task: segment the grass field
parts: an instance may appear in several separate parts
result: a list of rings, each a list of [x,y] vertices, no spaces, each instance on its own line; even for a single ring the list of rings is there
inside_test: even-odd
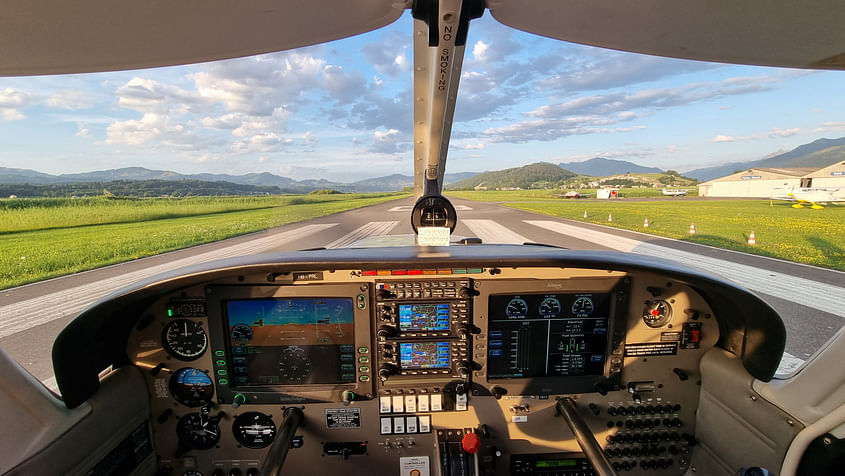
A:
[[[537,190],[500,190],[478,191],[446,191],[445,194],[468,199],[484,201],[494,201],[539,200],[548,200],[559,201],[562,195],[571,189],[539,189]],[[624,188],[619,191],[620,198],[644,198],[663,197],[661,188]],[[681,189],[687,190],[687,196],[697,196],[698,192],[695,186],[687,187],[666,187],[673,190]],[[579,193],[588,194],[591,198],[596,198],[596,189],[576,189]]]
[[[836,269],[845,270],[845,206],[830,206],[820,210],[792,208],[789,203],[764,200],[685,200],[681,198],[643,201],[627,200],[565,200],[525,191],[498,192],[449,192],[453,196],[475,200],[504,202],[508,206],[563,218],[600,224],[719,247],[779,258],[797,262]],[[757,246],[748,246],[747,241],[752,229],[756,236]],[[695,237],[688,234],[692,222],[696,229]],[[647,230],[643,225],[646,218],[650,221]],[[608,223],[609,214],[614,219]]]
[[[0,200],[0,289],[209,242],[400,198],[408,194],[359,194],[251,197],[208,197],[137,199],[56,199]]]

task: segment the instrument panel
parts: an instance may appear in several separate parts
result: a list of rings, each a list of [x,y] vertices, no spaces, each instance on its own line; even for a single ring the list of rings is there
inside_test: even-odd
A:
[[[592,474],[571,431],[556,413],[556,401],[570,396],[618,472],[680,474],[688,470],[698,398],[698,360],[719,339],[719,328],[706,302],[691,287],[656,274],[587,269],[480,266],[439,274],[353,269],[233,277],[191,286],[162,296],[148,308],[128,340],[127,353],[133,364],[144,370],[149,387],[152,428],[160,469],[175,475],[259,474],[287,408],[302,409],[306,422],[297,430],[283,469],[291,475],[319,469],[357,474],[443,475],[500,474]]]

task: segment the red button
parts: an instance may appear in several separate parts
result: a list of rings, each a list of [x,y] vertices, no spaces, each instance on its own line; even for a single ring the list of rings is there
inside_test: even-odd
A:
[[[462,449],[468,453],[473,454],[477,453],[480,448],[481,444],[480,439],[478,435],[474,433],[468,433],[463,436],[462,441]]]

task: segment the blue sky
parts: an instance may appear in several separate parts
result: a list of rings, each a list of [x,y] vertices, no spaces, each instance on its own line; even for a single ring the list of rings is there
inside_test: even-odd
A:
[[[265,171],[297,179],[314,178],[348,181],[397,173],[412,174],[411,20],[409,13],[387,28],[352,38],[293,51],[190,66],[98,74],[0,79],[0,166],[25,168],[57,174],[136,166],[190,173],[206,172],[239,174]],[[582,161],[599,156],[680,171],[728,162],[758,159],[821,138],[845,137],[845,73],[723,65],[652,57],[570,44],[519,32],[499,24],[487,14],[471,24],[446,173],[493,170],[541,161],[558,162]]]

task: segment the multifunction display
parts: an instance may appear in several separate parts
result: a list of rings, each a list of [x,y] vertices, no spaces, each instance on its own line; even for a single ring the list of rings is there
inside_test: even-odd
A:
[[[427,331],[446,331],[450,330],[450,303],[415,303],[413,304],[398,304],[399,322],[399,330],[402,332]]]
[[[313,384],[338,384],[354,382],[356,378],[355,361],[355,344],[353,332],[353,300],[348,298],[289,298],[281,299],[225,300],[226,324],[229,334],[232,386],[300,385]]]
[[[490,320],[488,334],[488,378],[513,378],[603,375],[608,346],[608,330],[610,310],[610,295],[603,293],[579,293],[575,294],[549,294],[491,295],[489,304]]]
[[[447,341],[425,341],[421,342],[405,342],[399,343],[399,352],[400,356],[399,367],[404,370],[448,369],[451,367],[450,358],[450,343]]]

